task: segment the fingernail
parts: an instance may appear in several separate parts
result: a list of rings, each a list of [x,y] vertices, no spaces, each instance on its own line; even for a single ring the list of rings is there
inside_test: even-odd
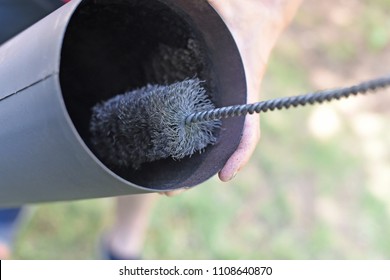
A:
[[[235,178],[238,172],[239,171],[235,171],[233,175],[231,176],[229,180],[231,180]]]

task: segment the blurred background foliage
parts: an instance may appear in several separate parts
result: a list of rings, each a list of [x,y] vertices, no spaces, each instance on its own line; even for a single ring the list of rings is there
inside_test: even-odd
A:
[[[220,183],[216,177],[192,190],[173,198],[161,197],[156,205],[147,235],[143,257],[147,259],[385,259],[390,258],[390,128],[388,121],[390,114],[390,92],[315,107],[263,114],[261,122],[262,138],[249,165],[230,183]],[[270,61],[268,71],[263,83],[262,95],[264,99],[281,96],[294,95],[316,89],[347,85],[390,72],[390,0],[336,0],[322,1],[306,0],[294,22],[279,41]],[[112,221],[113,199],[100,199],[84,201],[37,205],[29,223],[24,225],[18,238],[15,259],[97,259],[99,239]]]

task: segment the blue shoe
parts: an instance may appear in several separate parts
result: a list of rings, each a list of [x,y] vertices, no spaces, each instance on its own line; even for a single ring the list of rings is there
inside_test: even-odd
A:
[[[11,248],[12,245],[15,238],[16,233],[20,223],[21,217],[22,208],[18,207],[20,208],[6,208],[0,209],[0,243],[10,248]]]
[[[103,236],[100,240],[99,244],[99,248],[100,258],[103,260],[141,260],[142,258],[141,256],[137,255],[131,255],[125,256],[119,255],[112,251],[111,249],[105,241],[106,238]]]

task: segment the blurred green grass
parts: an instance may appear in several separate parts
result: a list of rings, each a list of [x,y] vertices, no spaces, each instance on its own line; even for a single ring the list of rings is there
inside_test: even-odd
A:
[[[148,259],[365,259],[390,258],[390,194],[386,190],[386,179],[390,171],[390,131],[387,122],[389,110],[376,111],[376,104],[381,102],[379,97],[370,98],[354,111],[333,105],[323,105],[336,114],[341,128],[327,137],[321,137],[315,134],[308,123],[318,108],[307,108],[262,115],[262,138],[249,165],[231,183],[223,184],[215,178],[177,197],[159,199],[152,217],[147,235],[143,256]],[[294,23],[279,42],[272,57],[263,85],[263,98],[297,94],[323,86],[339,86],[333,81],[354,81],[383,74],[390,60],[389,34],[390,20],[390,2],[386,0],[364,1],[352,0],[343,2],[333,0],[325,2],[306,1]],[[97,248],[100,236],[112,221],[113,201],[109,199],[47,204],[37,206],[30,222],[24,226],[18,238],[14,258],[19,259],[91,259],[99,257]],[[372,135],[361,134],[356,126],[356,116],[364,113],[374,117],[386,124]],[[371,149],[380,140],[384,148],[376,155]],[[315,73],[328,73],[327,77]],[[321,128],[326,122],[316,124]]]

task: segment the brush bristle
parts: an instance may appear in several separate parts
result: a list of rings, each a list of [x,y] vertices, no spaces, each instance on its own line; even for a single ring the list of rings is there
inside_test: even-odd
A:
[[[192,113],[215,108],[198,78],[189,79],[166,86],[152,85],[116,96],[109,100],[93,107],[90,128],[92,136],[91,140],[100,158],[109,165],[116,166],[130,166],[135,169],[139,168],[142,163],[149,162],[170,157],[174,159],[180,159],[202,151],[207,145],[216,143],[215,131],[220,125],[220,121],[210,121],[186,125],[184,119]]]

